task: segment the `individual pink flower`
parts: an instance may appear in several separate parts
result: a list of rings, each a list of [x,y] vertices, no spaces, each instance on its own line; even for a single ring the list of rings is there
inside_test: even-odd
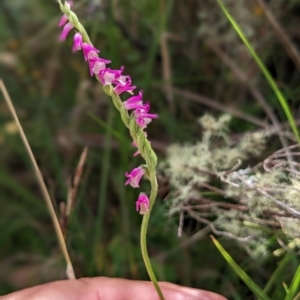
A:
[[[67,15],[63,14],[59,22],[59,27],[63,26],[67,23],[68,19]]]
[[[140,94],[131,97],[127,100],[123,102],[124,105],[126,110],[138,109],[139,108],[143,107],[142,92],[141,90],[139,93]]]
[[[150,106],[149,104],[145,104],[141,107],[136,109],[135,112],[136,121],[139,126],[143,129],[147,127],[147,126],[152,120],[153,119],[158,118],[158,115],[156,114],[149,114]]]
[[[74,37],[73,41],[74,40],[73,44],[72,51],[75,52],[79,50],[81,50],[82,42],[82,35],[78,32],[76,33],[75,33]]]
[[[137,87],[136,86],[126,85],[117,84],[114,89],[115,93],[118,95],[122,94],[123,92],[127,92],[131,94],[133,94],[133,90]]]
[[[63,26],[67,23],[68,19],[68,17],[64,14],[61,18],[59,22],[59,27]],[[73,1],[66,1],[66,2],[69,6],[70,8],[73,4]]]
[[[106,64],[108,64],[112,61],[104,59],[97,56],[96,58],[88,60],[90,72],[91,76],[93,76],[93,74],[99,74],[100,72],[101,71],[106,69]]]
[[[121,74],[124,69],[123,65],[120,69],[121,70],[112,70],[109,68],[102,70],[98,75],[99,79],[103,85],[107,85],[111,84],[117,79],[121,76]]]
[[[68,22],[64,27],[61,34],[59,38],[62,41],[64,41],[69,33],[74,27],[72,23],[70,22]]]
[[[130,76],[121,75],[121,76],[112,83],[116,85],[114,88],[115,93],[118,95],[119,95],[124,92],[129,92],[131,95],[133,92],[133,90],[137,87],[131,85],[132,83]]]
[[[83,42],[81,46],[82,50],[84,55],[85,61],[93,59],[94,59],[99,55],[96,53],[100,53],[100,50],[96,49],[93,45]]]
[[[131,84],[131,80],[130,76],[126,75],[121,75],[120,77],[116,79],[113,83],[116,84],[126,85],[127,83]]]
[[[136,210],[140,212],[141,215],[148,213],[149,209],[149,205],[150,203],[149,199],[145,193],[140,193],[139,197],[138,195],[138,200],[136,202]]]
[[[124,185],[126,185],[130,184],[133,188],[137,188],[139,187],[139,183],[141,179],[145,173],[145,171],[141,166],[137,168],[135,168],[129,173],[126,172],[125,175],[128,178]]]

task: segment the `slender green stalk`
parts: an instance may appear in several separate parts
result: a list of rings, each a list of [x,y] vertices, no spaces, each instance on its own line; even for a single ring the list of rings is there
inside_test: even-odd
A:
[[[157,196],[157,192],[158,188],[157,180],[155,172],[155,168],[152,173],[151,175],[150,173],[151,188],[150,203],[149,212],[143,216],[142,225],[141,224],[140,242],[141,250],[143,258],[148,274],[156,289],[159,295],[160,299],[164,299],[164,297],[158,285],[157,280],[153,271],[149,257],[147,249],[147,240],[146,242],[147,230],[149,221],[152,208],[154,203]]]
[[[116,108],[119,110],[121,118],[126,127],[129,129],[131,137],[136,143],[141,155],[145,160],[147,165],[145,167],[147,171],[146,173],[151,184],[150,204],[148,213],[143,216],[140,235],[140,240],[141,250],[144,262],[149,276],[161,300],[164,300],[164,297],[159,286],[156,278],[153,271],[147,250],[147,245],[146,241],[147,231],[149,221],[153,205],[154,205],[157,195],[158,185],[156,176],[156,172],[157,158],[155,153],[152,148],[143,131],[136,123],[134,116],[132,115],[129,116],[119,96],[115,94],[111,85],[103,87],[103,88],[106,93],[112,97],[112,101]]]

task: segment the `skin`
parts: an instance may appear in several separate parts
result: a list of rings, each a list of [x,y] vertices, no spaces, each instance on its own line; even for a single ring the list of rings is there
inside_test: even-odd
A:
[[[151,282],[120,279],[101,277],[95,278],[84,278],[76,280],[66,280],[53,282],[29,288],[0,297],[1,300],[58,300],[159,300],[158,296]],[[159,283],[166,300],[227,300],[222,296],[211,292],[180,286],[165,282],[161,282]]]

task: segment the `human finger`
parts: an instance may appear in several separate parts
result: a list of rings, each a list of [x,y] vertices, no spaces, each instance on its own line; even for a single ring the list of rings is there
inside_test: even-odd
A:
[[[20,291],[4,296],[1,300],[58,300],[159,300],[159,298],[152,283],[145,281],[139,281],[102,277],[98,277],[94,278],[83,278],[76,280],[68,280],[58,281],[37,286]],[[224,297],[211,292],[176,285],[171,283],[161,282],[159,284],[166,300],[225,300]]]

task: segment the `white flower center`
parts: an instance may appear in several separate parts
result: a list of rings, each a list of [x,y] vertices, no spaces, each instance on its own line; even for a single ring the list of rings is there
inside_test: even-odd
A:
[[[95,61],[94,67],[93,65],[92,71],[94,74],[98,74],[101,70],[105,69],[106,66],[104,62],[97,61],[96,63]]]
[[[114,74],[109,72],[105,72],[104,76],[103,76],[105,84],[106,85],[111,84],[114,79],[115,79],[115,75]]]

